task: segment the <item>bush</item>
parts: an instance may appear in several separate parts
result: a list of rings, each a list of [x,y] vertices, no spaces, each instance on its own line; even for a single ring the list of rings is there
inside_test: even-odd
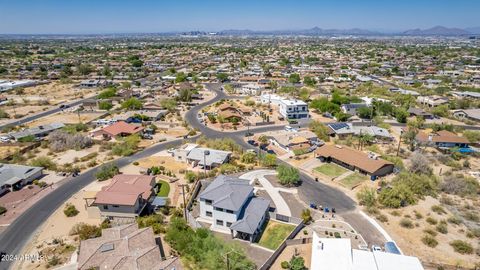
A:
[[[423,244],[424,243],[427,246],[433,248],[437,246],[438,245],[438,241],[433,237],[429,235],[424,235],[426,236],[423,236],[421,240]]]
[[[447,219],[448,222],[453,224],[458,225],[462,223],[462,220],[459,218],[455,216],[452,216]]]
[[[7,209],[5,207],[1,206],[0,207],[0,215],[1,215],[7,212]]]
[[[436,229],[439,233],[446,234],[448,233],[448,227],[446,223],[447,222],[440,222],[436,227]]]
[[[244,153],[241,157],[241,161],[244,163],[251,164],[256,162],[256,154],[253,152],[248,152]]]
[[[43,156],[41,157],[36,158],[32,160],[31,159],[30,165],[33,166],[38,167],[42,167],[49,170],[56,170],[57,168],[57,164],[50,159],[49,157]]]
[[[114,164],[109,164],[101,166],[95,175],[97,180],[100,181],[104,181],[109,179],[118,174],[119,174],[119,168]]]
[[[192,183],[197,179],[197,175],[194,172],[190,171],[186,171],[185,175],[185,179],[186,179],[188,183]]]
[[[139,228],[152,227],[153,231],[155,234],[164,233],[165,229],[163,225],[164,221],[164,217],[162,215],[158,214],[153,214],[147,216],[139,217],[138,216],[137,221]]]
[[[435,218],[429,217],[427,217],[426,220],[426,222],[432,225],[434,225],[438,223],[438,222]]]
[[[301,215],[302,219],[305,224],[308,224],[311,220],[312,222],[312,218],[310,209],[306,208],[308,209],[303,209]]]
[[[74,205],[68,203],[64,209],[64,213],[67,217],[71,217],[76,216],[79,212]]]
[[[362,187],[362,189],[356,194],[357,198],[359,201],[360,205],[364,205],[367,207],[372,207],[376,205],[377,201],[376,191],[374,188]]]
[[[49,136],[49,147],[52,151],[57,152],[73,149],[78,150],[90,147],[94,143],[90,137],[84,136],[80,134],[73,134],[63,131],[59,130],[52,132]]]
[[[410,229],[414,228],[414,224],[413,223],[410,219],[404,218],[402,219],[401,219],[399,224],[400,224],[401,227]]]
[[[473,253],[473,249],[472,245],[467,242],[460,240],[455,240],[449,243],[453,248],[454,248],[455,252],[462,254],[471,254]]]
[[[81,240],[84,240],[92,238],[100,237],[102,232],[100,227],[94,225],[90,225],[85,223],[77,223],[77,224],[73,226],[70,232],[70,235],[78,235]]]
[[[438,205],[433,205],[431,208],[431,210],[439,215],[446,214],[446,212],[444,208],[442,206]]]
[[[273,154],[266,154],[262,156],[260,160],[262,165],[262,166],[269,167],[275,167],[277,164],[276,156]]]
[[[416,174],[422,174],[431,175],[432,173],[432,169],[430,166],[431,162],[423,155],[417,152],[416,151],[412,157],[410,158],[411,164],[409,168],[409,171]]]
[[[478,194],[480,190],[480,185],[477,180],[473,178],[464,176],[460,174],[461,175],[447,175],[445,176],[441,185],[441,190],[447,193],[462,196],[472,196]]]
[[[430,236],[434,237],[438,234],[435,230],[429,229],[425,229],[424,231],[425,233],[430,235]]]
[[[300,177],[298,169],[295,168],[290,166],[284,165],[279,165],[277,169],[278,176],[279,182],[282,185],[287,186],[291,186],[296,185],[299,183]]]

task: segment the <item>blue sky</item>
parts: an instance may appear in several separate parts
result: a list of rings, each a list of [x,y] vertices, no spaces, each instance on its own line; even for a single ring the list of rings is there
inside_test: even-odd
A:
[[[334,1],[314,0],[244,0],[240,1],[186,0],[155,1],[150,0],[0,0],[0,33],[54,34],[115,33],[205,30],[215,31],[229,29],[273,30],[305,29],[317,26],[323,28],[361,28],[373,30],[396,31],[414,28],[427,28],[438,25],[463,28],[480,26],[480,1],[476,0],[341,0]]]

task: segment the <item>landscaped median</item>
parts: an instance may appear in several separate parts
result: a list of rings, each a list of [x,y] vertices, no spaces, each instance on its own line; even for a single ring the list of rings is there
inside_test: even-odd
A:
[[[269,220],[258,243],[261,246],[272,250],[276,250],[288,236],[295,228],[294,225],[278,222],[273,220]]]

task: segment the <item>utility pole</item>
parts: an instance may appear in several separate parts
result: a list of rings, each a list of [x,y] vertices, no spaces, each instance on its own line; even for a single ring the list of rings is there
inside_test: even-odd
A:
[[[401,130],[400,132],[399,141],[397,149],[397,153],[396,156],[399,156],[400,147],[402,138],[403,131]]]
[[[206,156],[210,154],[209,150],[204,150],[204,170],[205,178],[207,178],[206,165]]]
[[[185,188],[186,184],[183,184],[179,186],[182,188],[183,201],[184,207],[184,215],[186,222],[188,222],[187,213],[187,208],[185,196]]]

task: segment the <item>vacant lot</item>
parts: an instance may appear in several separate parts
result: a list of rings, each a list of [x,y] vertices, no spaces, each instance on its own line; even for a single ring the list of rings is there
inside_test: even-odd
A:
[[[327,176],[332,177],[332,178],[337,177],[347,172],[348,170],[341,167],[335,164],[329,163],[315,168],[314,170]]]
[[[367,180],[367,177],[356,172],[344,178],[339,181],[340,184],[347,188],[352,189],[354,188],[363,182],[363,181]]]
[[[295,226],[289,224],[281,223],[276,221],[270,220],[267,225],[259,241],[259,245],[272,250],[276,250],[280,245],[293,230]]]

